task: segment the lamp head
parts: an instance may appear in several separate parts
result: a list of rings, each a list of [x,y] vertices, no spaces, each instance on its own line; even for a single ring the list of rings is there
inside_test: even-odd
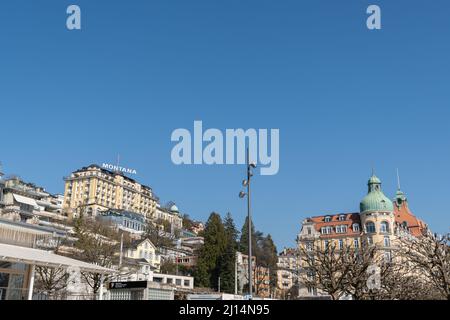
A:
[[[246,195],[247,194],[243,191],[242,190],[239,194],[240,199],[241,198],[244,198]]]

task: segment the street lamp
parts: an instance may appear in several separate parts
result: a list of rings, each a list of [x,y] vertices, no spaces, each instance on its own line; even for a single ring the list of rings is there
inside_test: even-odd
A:
[[[239,196],[241,199],[247,196],[247,205],[248,227],[248,263],[249,285],[249,298],[252,299],[252,292],[253,294],[252,285],[252,240],[252,233],[251,210],[251,204],[250,187],[251,177],[253,176],[252,169],[256,168],[256,163],[250,163],[249,156],[249,148],[247,148],[246,157],[247,175],[247,179],[242,181],[242,186],[247,188],[247,192],[240,191]]]

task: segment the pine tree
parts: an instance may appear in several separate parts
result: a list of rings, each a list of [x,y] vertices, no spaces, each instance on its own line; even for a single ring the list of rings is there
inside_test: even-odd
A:
[[[205,229],[203,234],[204,240],[204,245],[199,251],[198,262],[195,274],[195,281],[199,287],[208,287],[217,289],[218,285],[220,258],[225,250],[226,238],[225,230],[220,215],[212,212],[205,226]]]
[[[270,234],[268,234],[261,242],[260,254],[259,259],[259,264],[266,268],[268,268],[270,273],[270,287],[273,291],[276,286],[276,276],[277,278],[276,271],[278,258],[277,253],[277,249]]]
[[[220,258],[219,267],[219,273],[221,281],[221,291],[228,293],[234,293],[235,285],[235,266],[236,254],[238,246],[237,240],[238,236],[238,232],[236,228],[232,217],[230,213],[225,216],[224,222],[226,241],[225,249]]]
[[[241,235],[239,243],[239,251],[244,254],[248,255],[248,226],[248,217],[246,217],[245,222],[243,226],[241,231]],[[252,238],[252,255],[255,256],[256,248],[257,250],[257,245],[255,229],[254,225],[252,220],[251,226]]]

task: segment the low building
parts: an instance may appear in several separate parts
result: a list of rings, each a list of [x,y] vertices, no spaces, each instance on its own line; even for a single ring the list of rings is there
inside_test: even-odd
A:
[[[143,274],[150,274],[151,271],[160,271],[161,259],[160,255],[156,253],[156,248],[153,244],[148,238],[143,240],[136,240],[124,246],[123,253],[124,258],[128,259],[128,261],[131,261],[133,266],[140,266],[136,272]]]
[[[154,282],[159,284],[168,285],[178,290],[188,290],[194,288],[194,278],[190,276],[186,276],[169,274],[164,274],[152,271],[150,271],[147,273],[134,272],[124,273],[122,268],[122,272],[115,278],[115,281],[123,282],[124,281],[147,281]]]
[[[6,179],[1,179],[1,186],[0,217],[15,221],[20,221],[34,224],[38,224],[63,228],[67,217],[62,214],[62,195],[53,195],[45,191],[45,189],[34,184],[26,182],[15,175]]]
[[[141,236],[145,232],[147,225],[144,217],[140,214],[123,210],[110,210],[103,212],[97,216],[97,219],[110,223],[118,229],[133,235]]]
[[[193,255],[194,254],[192,249],[187,247],[182,248],[177,246],[178,247],[160,247],[159,246],[158,251],[161,256],[163,260],[167,260],[169,261],[176,262],[178,258],[181,258]]]
[[[198,257],[197,255],[190,255],[182,257],[177,257],[176,260],[176,264],[180,266],[183,266],[189,268],[195,267],[197,265]]]
[[[246,300],[246,298],[242,295],[238,295],[223,293],[205,293],[201,294],[191,294],[187,295],[187,300],[198,300],[202,301],[213,300]]]
[[[200,233],[204,230],[205,227],[203,223],[198,221],[194,221],[191,229],[192,229],[193,232],[198,235]]]
[[[205,238],[196,236],[196,237],[179,238],[181,243],[180,243],[182,247],[189,247],[194,249],[194,250],[204,245],[204,239]]]
[[[110,282],[108,288],[108,299],[111,300],[174,300],[174,294],[175,290],[172,286],[154,282],[150,281],[125,281],[123,282]]]
[[[190,276],[186,276],[174,275],[167,274],[153,273],[151,280],[151,281],[159,283],[166,284],[176,287],[178,290],[183,289],[193,289],[194,287],[194,278]]]
[[[35,267],[60,268],[71,269],[77,272],[86,272],[111,275],[115,273],[114,270],[105,268],[56,254],[48,250],[55,246],[55,233],[47,230],[43,227],[30,225],[25,223],[1,220],[0,223],[0,300],[18,300],[49,299],[53,297],[47,292],[39,292],[34,289],[35,275]],[[102,289],[100,289],[98,299],[103,299]],[[46,250],[38,249],[42,247]],[[71,298],[66,295],[66,299]]]
[[[166,231],[170,231],[172,233],[176,230],[181,230],[183,226],[183,220],[180,213],[178,208],[175,204],[171,203],[172,204],[165,206],[167,207],[163,207],[158,203],[156,206],[156,212],[155,217],[157,221],[159,220],[166,221],[168,222],[170,226],[170,230],[166,230]]]

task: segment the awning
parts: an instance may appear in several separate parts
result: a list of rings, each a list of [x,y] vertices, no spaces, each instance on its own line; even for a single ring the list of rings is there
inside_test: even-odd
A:
[[[82,271],[103,274],[108,274],[115,273],[117,270],[102,267],[52,253],[48,251],[6,244],[0,244],[0,261],[5,261],[9,262],[22,263],[39,266],[50,267],[64,267],[62,268],[73,267],[78,268]]]
[[[34,207],[38,207],[36,200],[30,198],[15,194],[13,194],[14,198],[17,202],[33,206]]]

